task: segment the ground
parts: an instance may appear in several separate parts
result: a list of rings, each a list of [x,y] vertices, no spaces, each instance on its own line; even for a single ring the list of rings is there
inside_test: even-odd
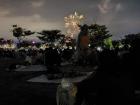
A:
[[[55,96],[57,84],[50,84],[32,83],[26,82],[26,78],[27,79],[33,76],[38,75],[38,73],[31,72],[29,73],[21,73],[17,74],[15,73],[1,72],[0,75],[0,93],[1,93],[0,105],[17,105],[15,104],[22,105],[33,105],[37,103],[40,104],[46,103],[46,105],[55,105]]]
[[[27,80],[33,77],[38,76],[44,73],[44,71],[26,71],[22,72],[10,71],[6,71],[5,68],[7,66],[2,65],[0,69],[0,105],[32,105],[36,104],[43,105],[56,105],[56,89],[58,85],[59,84],[47,83],[33,83],[27,82]],[[140,98],[140,94],[136,94],[136,101],[139,102]],[[4,62],[0,63],[3,64],[4,64]],[[5,63],[7,63],[6,61]]]
[[[32,70],[26,71],[7,71],[6,69],[9,64],[10,66],[10,61],[1,61],[0,72],[0,98],[0,105],[17,105],[15,104],[22,105],[32,105],[37,104],[56,105],[56,92],[58,84],[56,83],[39,83],[27,82],[27,80],[45,73],[45,71],[44,70],[40,71],[37,70],[33,71]],[[41,67],[37,68],[40,69],[40,68]],[[65,68],[66,67],[62,68],[65,69]]]
[[[12,62],[9,60],[0,60],[0,105],[32,105],[36,104],[43,105],[43,104],[50,105],[56,105],[55,96],[56,92],[57,84],[51,84],[31,83],[25,81],[35,76],[41,75],[45,71],[26,71],[22,72],[10,71],[6,71],[6,69]]]

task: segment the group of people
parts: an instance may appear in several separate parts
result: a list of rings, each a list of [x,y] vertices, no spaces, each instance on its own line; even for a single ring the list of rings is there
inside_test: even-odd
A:
[[[73,54],[74,51],[75,50],[68,47],[64,49],[62,49],[55,47],[49,47],[44,50],[40,49],[41,50],[30,49],[26,50],[28,49],[18,49],[14,50],[10,49],[0,49],[0,59],[14,60],[14,64],[13,62],[11,62],[11,66],[7,68],[15,69],[16,67],[16,65],[28,65],[26,66],[31,65],[46,65],[47,68],[53,66],[60,66],[61,62],[64,62],[69,60]],[[17,61],[21,60],[20,61],[20,62]]]
[[[0,52],[0,58],[13,58],[17,55],[15,55],[15,51],[14,50],[2,49],[1,47]]]

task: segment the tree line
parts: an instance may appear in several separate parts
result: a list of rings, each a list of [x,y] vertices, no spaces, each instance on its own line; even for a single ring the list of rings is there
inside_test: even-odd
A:
[[[85,24],[83,25],[78,25],[81,31],[88,31],[88,33],[90,40],[90,47],[94,48],[95,47],[100,46],[104,46],[108,48],[116,47],[121,45],[122,44],[126,45],[131,44],[135,39],[140,37],[140,33],[136,34],[132,34],[126,35],[124,36],[126,37],[120,40],[113,40],[112,42],[112,35],[109,31],[105,25],[93,24],[89,25]],[[66,35],[62,34],[61,30],[43,30],[39,32],[35,32],[30,30],[25,29],[17,25],[13,25],[12,28],[12,32],[13,36],[17,38],[19,42],[20,43],[24,41],[25,41],[25,37],[26,37],[37,34],[39,35],[36,37],[44,43],[47,43],[51,45],[55,45],[53,44],[56,43],[56,42],[63,45],[64,44],[66,43],[71,46],[75,46],[76,43],[75,42],[76,40]],[[4,41],[3,40],[3,38],[0,38],[0,42]]]

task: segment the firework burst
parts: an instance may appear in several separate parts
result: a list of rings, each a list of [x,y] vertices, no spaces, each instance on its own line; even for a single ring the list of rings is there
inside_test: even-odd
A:
[[[64,17],[65,25],[65,27],[67,31],[66,31],[68,36],[72,37],[73,39],[74,35],[76,35],[80,30],[78,24],[80,24],[84,18],[84,16],[80,14],[79,14],[76,12],[73,14],[68,15],[70,16]]]

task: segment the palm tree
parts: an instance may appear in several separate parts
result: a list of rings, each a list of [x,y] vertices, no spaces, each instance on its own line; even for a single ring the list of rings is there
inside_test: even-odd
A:
[[[60,30],[44,30],[40,32],[38,32],[38,34],[42,35],[37,37],[42,41],[46,43],[50,43],[52,45],[55,43],[53,42],[59,41],[61,43],[64,39],[65,35],[62,34]]]
[[[19,41],[20,44],[24,37],[25,38],[27,36],[29,36],[35,33],[36,32],[33,32],[29,30],[23,29],[23,28],[16,25],[13,25],[13,31],[12,29],[13,35],[13,36],[17,38]]]

